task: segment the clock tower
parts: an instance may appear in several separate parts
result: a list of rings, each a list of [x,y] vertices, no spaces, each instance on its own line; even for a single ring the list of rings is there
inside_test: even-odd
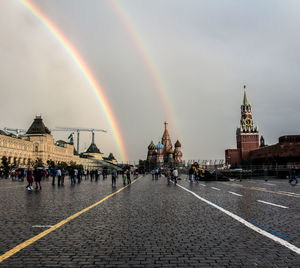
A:
[[[246,92],[246,86],[244,86],[244,95],[243,102],[241,106],[241,115],[240,126],[241,127],[237,128],[236,134],[237,148],[240,152],[241,163],[245,158],[246,160],[248,156],[250,151],[254,150],[259,148],[259,134],[257,126],[255,126],[253,120],[252,115],[252,111],[251,106],[248,100]]]

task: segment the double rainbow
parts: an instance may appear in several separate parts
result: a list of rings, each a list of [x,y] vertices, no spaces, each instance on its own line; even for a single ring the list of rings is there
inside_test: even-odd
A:
[[[105,96],[102,88],[95,78],[85,62],[80,55],[73,46],[58,28],[31,2],[28,0],[19,0],[34,16],[40,20],[59,42],[66,51],[70,56],[74,62],[78,67],[87,81],[90,87],[98,100],[103,111],[112,129],[113,135],[118,147],[122,160],[124,161],[128,160],[127,154],[125,149],[124,142],[115,117],[111,107],[106,97]]]
[[[112,0],[108,0],[108,2],[121,20],[127,31],[131,36],[142,57],[149,72],[155,87],[160,97],[165,114],[167,118],[164,118],[164,122],[165,120],[169,121],[171,127],[174,131],[178,139],[180,138],[180,134],[177,122],[176,121],[175,110],[171,104],[172,104],[171,98],[164,81],[162,77],[158,67],[154,59],[151,55],[150,50],[147,45],[145,41],[142,37],[129,13],[121,2],[121,1]]]

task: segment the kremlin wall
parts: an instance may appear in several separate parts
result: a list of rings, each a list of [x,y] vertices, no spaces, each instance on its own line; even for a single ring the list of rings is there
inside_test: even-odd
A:
[[[10,133],[0,130],[0,161],[3,156],[7,157],[9,164],[20,167],[26,167],[33,164],[38,158],[42,160],[43,164],[47,167],[47,161],[52,159],[55,163],[62,162],[69,164],[72,162],[78,165],[82,165],[84,169],[95,169],[102,168],[105,166],[115,166],[117,162],[111,153],[108,158],[104,159],[103,155],[94,143],[92,143],[86,152],[80,155],[76,154],[73,144],[68,143],[63,141],[55,142],[50,130],[45,126],[41,117],[37,116],[28,130],[23,136],[19,137]]]

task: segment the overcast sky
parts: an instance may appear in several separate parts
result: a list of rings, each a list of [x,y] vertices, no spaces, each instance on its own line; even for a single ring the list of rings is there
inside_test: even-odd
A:
[[[164,84],[175,118],[168,118],[163,101],[156,88],[155,83],[136,42],[125,23],[110,0],[37,0],[33,1],[62,32],[78,51],[102,86],[117,119],[130,160],[146,159],[148,143],[153,139],[156,144],[161,138],[165,121],[176,121],[179,132],[175,133],[175,126],[170,126],[170,133],[173,144],[180,137],[184,159],[224,159],[224,149],[236,147],[235,130],[239,124],[240,110],[243,94],[243,84],[247,85],[248,98],[252,106],[254,121],[268,144],[276,143],[279,136],[287,134],[300,134],[299,118],[300,110],[300,0],[268,0],[133,0],[115,1],[126,15],[142,40]],[[106,156],[111,152],[120,160],[120,155],[107,120],[98,102],[84,77],[62,46],[37,18],[16,0],[0,0],[0,127],[28,128],[36,114],[41,114],[48,128],[59,126],[100,128],[109,130],[108,134],[96,133],[96,143]],[[81,151],[88,147],[91,139],[89,134],[82,133]],[[68,133],[54,133],[55,138],[67,139]]]

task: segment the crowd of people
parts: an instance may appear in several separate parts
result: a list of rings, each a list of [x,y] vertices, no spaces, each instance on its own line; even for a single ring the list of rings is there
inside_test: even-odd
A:
[[[108,175],[111,175],[112,182],[112,186],[116,187],[117,178],[121,175],[123,180],[123,184],[124,186],[131,183],[131,173],[135,180],[139,174],[138,169],[131,169],[130,166],[126,166],[120,171],[118,171],[114,168],[110,169],[106,168],[100,170],[100,169],[85,170],[78,168],[69,167],[65,169],[56,167],[50,168],[44,168],[40,167],[34,168],[29,167],[27,168],[12,169],[8,172],[6,172],[2,169],[0,169],[0,178],[10,178],[16,181],[27,181],[26,190],[32,191],[33,189],[40,190],[42,189],[42,181],[52,179],[52,185],[64,186],[66,176],[70,179],[71,186],[84,180],[88,180],[88,179],[97,181],[101,179],[101,175],[103,178],[103,180],[107,179]]]
[[[157,168],[151,171],[152,179],[153,180],[158,180],[162,175],[162,174],[167,178],[167,182],[169,185],[172,180],[175,184],[176,186],[179,174],[178,170],[175,166],[174,168],[166,168],[162,170],[161,168]]]

